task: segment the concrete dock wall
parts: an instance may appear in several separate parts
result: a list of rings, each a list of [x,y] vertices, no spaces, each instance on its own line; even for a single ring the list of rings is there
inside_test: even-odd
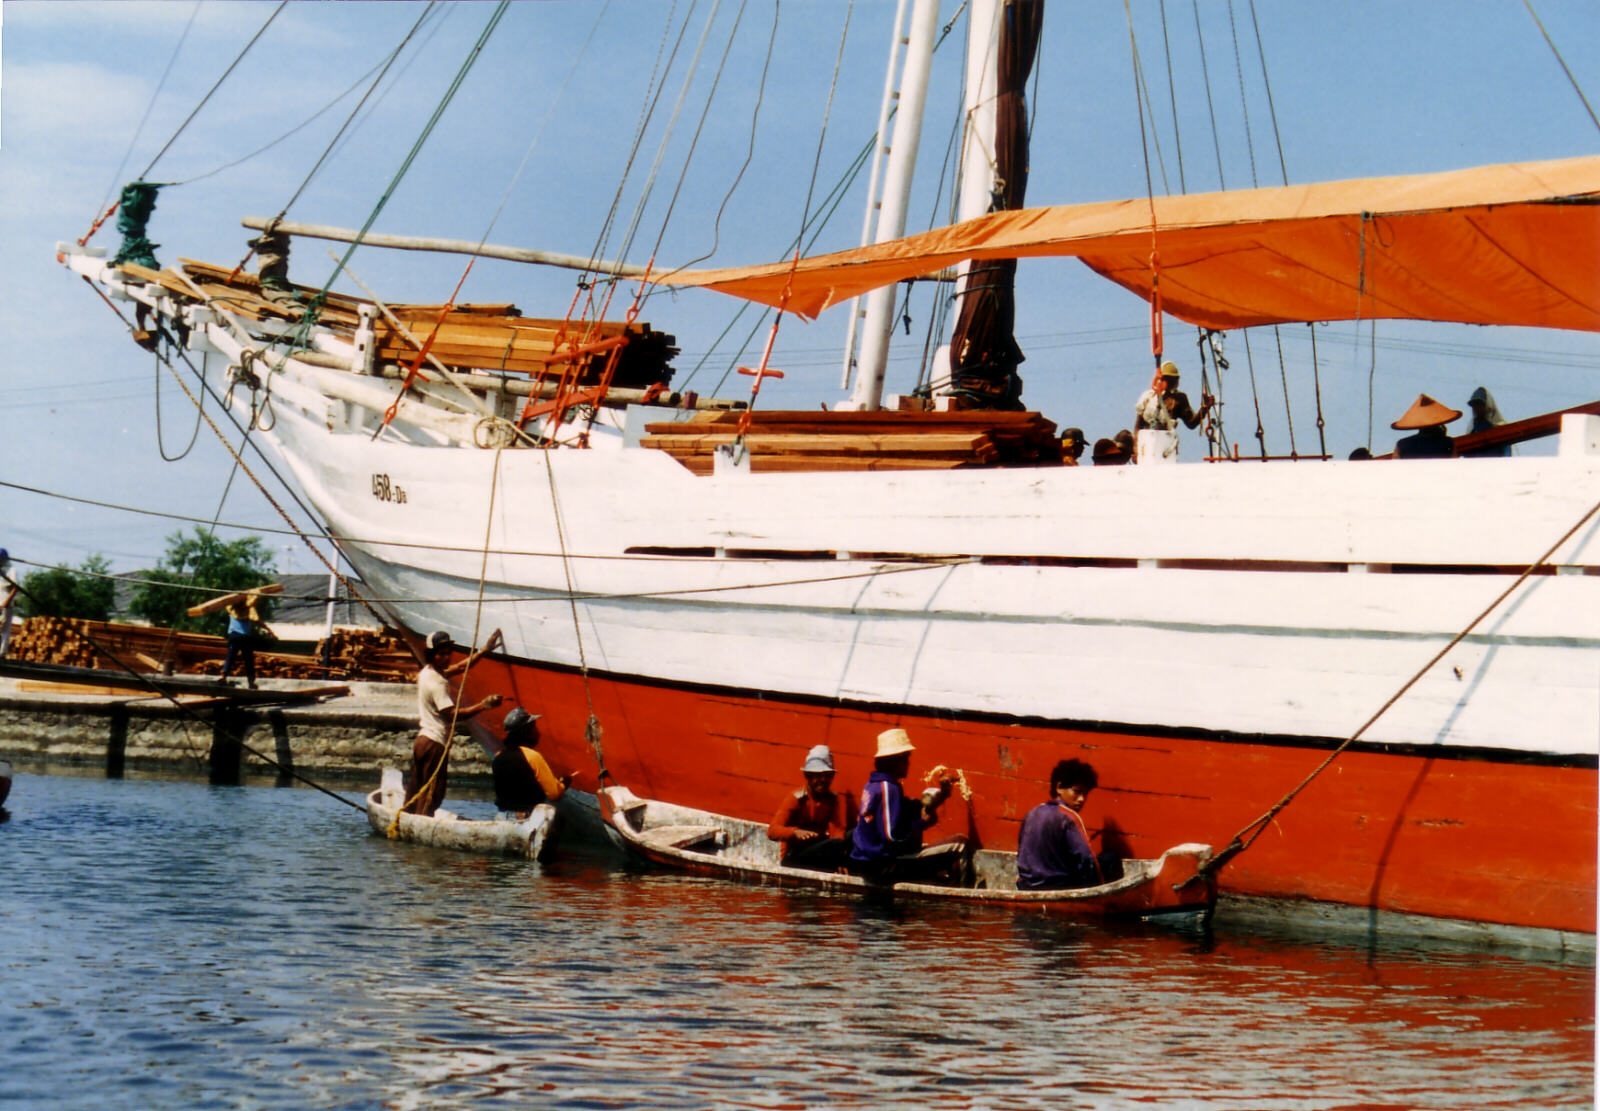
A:
[[[381,766],[407,767],[417,727],[415,687],[409,684],[351,683],[349,696],[310,705],[275,707],[183,708],[166,699],[43,691],[38,684],[0,678],[0,756],[24,767],[31,763],[102,768],[113,777],[133,769],[207,774],[214,782],[236,782],[240,777],[281,776],[276,764],[320,782],[375,783]],[[489,783],[489,762],[481,747],[463,733],[451,749],[451,783]],[[319,685],[279,679],[261,684],[269,689]]]

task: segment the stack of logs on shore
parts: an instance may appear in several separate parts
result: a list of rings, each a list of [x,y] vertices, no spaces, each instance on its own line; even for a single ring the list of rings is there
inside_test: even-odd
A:
[[[164,628],[67,618],[35,617],[22,621],[13,635],[9,655],[16,660],[95,669],[175,674],[218,675],[223,667],[227,641],[220,636],[172,631]],[[419,668],[401,638],[390,630],[337,630],[319,643],[315,656],[257,650],[255,657],[256,675],[261,678],[344,679],[386,682],[410,682]],[[257,641],[261,647],[270,647],[271,641]]]
[[[948,469],[977,466],[1034,465],[1062,462],[1054,424],[1035,412],[968,411],[934,412],[863,411],[811,412],[755,411],[744,441],[752,471],[831,471]],[[715,449],[735,442],[740,413],[701,413],[688,420],[648,424],[640,446],[665,451],[697,475],[712,474]]]

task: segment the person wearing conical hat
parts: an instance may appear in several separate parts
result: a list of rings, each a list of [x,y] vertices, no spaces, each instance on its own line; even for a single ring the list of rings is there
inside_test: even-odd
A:
[[[788,867],[833,873],[844,866],[856,817],[847,793],[833,790],[835,771],[833,758],[829,746],[818,744],[809,751],[801,768],[806,786],[785,796],[768,827],[768,839],[783,843],[781,863]]]
[[[906,800],[901,782],[908,772],[913,746],[905,729],[891,728],[879,733],[873,771],[862,793],[859,816],[852,835],[848,866],[853,871],[877,882],[924,881],[951,868],[953,858],[960,864],[965,847],[964,839],[953,839],[950,843],[923,849],[923,832],[936,823],[938,807],[949,797],[953,780],[943,777],[938,787],[926,791],[920,800]]]
[[[1397,441],[1394,453],[1396,459],[1451,458],[1454,453],[1453,442],[1446,429],[1446,425],[1463,414],[1422,393],[1402,417],[1390,424],[1393,429],[1403,431],[1412,430],[1414,434]]]

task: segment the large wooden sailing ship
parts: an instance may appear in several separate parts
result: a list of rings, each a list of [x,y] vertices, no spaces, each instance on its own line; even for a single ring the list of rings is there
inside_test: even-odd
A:
[[[282,291],[194,262],[159,271],[68,245],[64,263],[104,289],[138,304],[174,343],[220,355],[260,437],[274,445],[331,537],[393,620],[415,632],[503,630],[504,650],[475,667],[468,682],[538,709],[551,763],[609,776],[647,796],[745,819],[764,818],[812,744],[831,745],[846,785],[864,782],[876,733],[903,725],[930,760],[963,768],[973,791],[962,832],[1007,851],[1057,758],[1085,756],[1102,781],[1085,814],[1109,847],[1140,857],[1190,839],[1222,845],[1301,779],[1531,565],[1533,572],[1361,735],[1220,877],[1228,890],[1592,936],[1595,927],[1596,761],[1600,722],[1600,415],[1566,414],[1553,457],[1296,464],[1290,482],[1272,465],[1064,467],[1052,425],[1036,414],[946,405],[942,411],[754,411],[677,395],[658,385],[675,340],[634,321],[595,327],[523,317],[510,306],[394,307],[350,297],[308,320],[312,289]],[[813,314],[852,295],[959,263],[1049,254],[1078,256],[1112,281],[1154,297],[1156,247],[1164,311],[1207,328],[1360,316],[1600,329],[1600,157],[1405,178],[992,212],[930,233],[788,264],[661,277]],[[973,364],[1000,368],[994,397],[1006,395],[1003,342]]]

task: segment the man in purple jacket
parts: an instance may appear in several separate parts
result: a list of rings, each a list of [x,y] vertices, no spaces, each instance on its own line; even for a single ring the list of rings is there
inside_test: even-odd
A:
[[[951,779],[941,779],[940,785],[925,792],[920,800],[906,800],[900,783],[909,770],[910,756],[914,748],[905,729],[891,728],[879,734],[874,769],[862,791],[860,813],[851,837],[848,868],[876,882],[927,881],[942,873],[958,873],[963,866],[965,843],[962,838],[923,850],[922,834],[937,822],[937,808],[951,793]]]
[[[1050,784],[1051,798],[1026,814],[1019,833],[1017,859],[1017,887],[1021,890],[1048,890],[1093,887],[1121,876],[1120,862],[1104,854],[1098,860],[1090,845],[1087,830],[1079,813],[1098,780],[1094,767],[1080,760],[1068,759],[1058,762],[1052,770]]]

